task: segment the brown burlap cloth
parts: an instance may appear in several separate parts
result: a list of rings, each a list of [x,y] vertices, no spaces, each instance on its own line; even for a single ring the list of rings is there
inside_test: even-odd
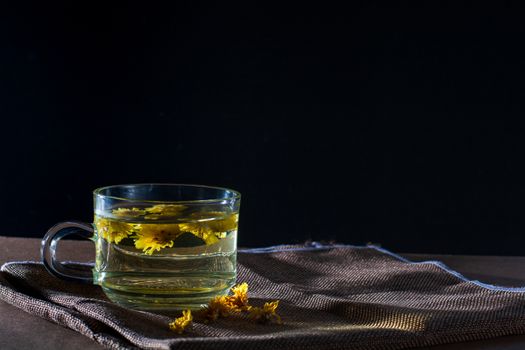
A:
[[[145,312],[127,310],[108,301],[98,286],[64,282],[49,275],[40,263],[28,262],[14,262],[3,265],[0,281],[0,298],[26,311],[77,331],[108,348],[208,349],[397,349],[489,338],[505,335],[525,333],[525,289],[500,288],[469,281],[436,262],[412,263],[377,247],[323,246],[313,244],[308,246],[283,246],[238,252],[238,281],[249,283],[251,304],[257,305],[270,300],[280,299],[279,311],[284,324],[259,324],[237,317],[226,318],[210,324],[194,323],[189,331],[181,336],[169,330],[167,325],[174,317]]]

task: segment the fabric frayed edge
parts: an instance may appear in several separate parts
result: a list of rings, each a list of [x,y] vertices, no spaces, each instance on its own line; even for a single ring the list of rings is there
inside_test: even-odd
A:
[[[501,291],[518,293],[525,292],[525,287],[508,287],[500,286],[484,283],[478,280],[473,280],[469,279],[460,273],[452,269],[442,262],[434,260],[420,261],[412,261],[390,251],[375,245],[358,246],[345,244],[325,244],[318,242],[307,242],[304,246],[298,247],[293,247],[290,245],[279,245],[261,248],[238,249],[239,253],[255,254],[270,253],[293,251],[307,251],[324,250],[338,248],[349,249],[347,248],[358,249],[373,249],[379,252],[392,257],[407,264],[416,265],[433,265],[443,270],[449,274],[457,278],[463,282],[471,283],[485,289],[493,291]]]

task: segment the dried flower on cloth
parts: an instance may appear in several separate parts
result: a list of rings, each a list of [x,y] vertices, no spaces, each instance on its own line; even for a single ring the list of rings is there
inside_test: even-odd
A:
[[[249,309],[248,290],[248,283],[243,283],[235,286],[231,289],[232,295],[227,297],[227,300],[231,307],[239,310],[240,311],[244,311]]]
[[[213,298],[202,312],[202,316],[206,322],[214,321],[220,317],[226,317],[239,312],[248,310],[249,307],[248,302],[248,283],[242,283],[231,288],[232,296],[218,296]]]
[[[227,317],[233,314],[243,312],[248,312],[251,318],[262,323],[272,322],[281,323],[281,318],[276,312],[279,302],[280,301],[266,302],[262,308],[250,306],[249,304],[248,291],[248,283],[243,283],[230,288],[233,295],[227,296],[220,296],[213,298],[207,306],[201,313],[201,315],[206,322],[214,321],[221,317]]]
[[[258,307],[250,307],[249,311],[250,317],[261,323],[267,323],[274,322],[280,324],[282,323],[281,317],[275,312],[277,308],[280,301],[274,301],[272,302],[266,302],[262,308]]]
[[[233,295],[227,296],[218,296],[213,298],[206,307],[198,313],[198,317],[205,323],[214,321],[222,317],[227,317],[242,312],[248,312],[250,317],[260,323],[267,323],[274,322],[280,324],[282,323],[281,317],[276,313],[278,307],[279,301],[266,302],[262,308],[250,306],[248,300],[248,283],[243,283],[230,288]],[[183,316],[178,318],[170,324],[170,329],[177,331],[178,333],[182,333],[187,324],[183,322],[191,322],[193,318],[189,309],[183,313]]]
[[[173,322],[169,323],[169,328],[179,334],[182,334],[185,330],[185,329],[191,325],[193,318],[191,311],[192,310],[184,310],[182,316],[180,317],[175,319]]]
[[[206,323],[217,320],[220,317],[226,317],[230,315],[237,310],[232,309],[227,296],[217,296],[212,299],[205,308],[201,311],[200,315],[204,320],[205,324]]]

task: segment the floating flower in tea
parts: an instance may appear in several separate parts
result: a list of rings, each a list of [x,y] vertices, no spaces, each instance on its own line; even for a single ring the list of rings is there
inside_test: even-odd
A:
[[[211,212],[204,212],[194,213],[190,216],[200,221],[180,224],[181,231],[189,232],[202,239],[208,245],[217,243],[219,239],[225,238],[227,232],[236,229],[238,222],[238,214],[232,214],[225,217],[223,212],[209,211]],[[218,217],[224,217],[220,219],[215,219]]]
[[[150,255],[155,251],[159,251],[163,248],[169,247],[173,247],[174,240],[182,233],[178,224],[155,224],[153,225],[140,225],[142,226],[135,237],[135,247],[138,249],[142,249],[144,253]]]
[[[189,233],[200,239],[206,245],[212,245],[227,237],[227,233],[237,229],[238,221],[238,214],[211,210],[207,211],[202,211],[185,214],[186,206],[177,204],[159,204],[150,207],[142,208],[117,208],[112,210],[112,218],[96,217],[95,224],[99,235],[110,243],[119,244],[124,238],[131,238],[135,248],[142,250],[145,254],[150,255],[163,249],[173,247],[177,238],[183,233]],[[153,223],[147,221],[155,220],[170,221],[173,219],[181,222],[177,223]]]
[[[142,216],[146,214],[146,211],[143,209],[132,207],[134,208],[119,208],[112,210],[112,214],[117,217],[137,217]]]
[[[178,204],[159,204],[145,209],[146,214],[143,218],[150,220],[157,220],[162,218],[173,217],[180,215],[180,213],[186,209],[186,206]]]
[[[97,229],[98,234],[106,240],[111,243],[118,244],[124,239],[135,233],[139,228],[140,225],[119,221],[117,221],[99,217],[95,217],[95,225]]]

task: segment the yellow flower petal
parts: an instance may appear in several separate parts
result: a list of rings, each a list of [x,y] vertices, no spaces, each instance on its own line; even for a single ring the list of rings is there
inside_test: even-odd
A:
[[[132,218],[140,216],[145,214],[147,212],[143,209],[138,208],[132,207],[134,208],[121,208],[113,209],[112,212],[113,215],[119,217],[132,217]]]
[[[238,213],[229,214],[225,212],[217,211],[205,211],[201,212],[192,213],[191,216],[199,221],[200,224],[206,224],[209,229],[214,232],[227,232],[232,230],[237,229],[238,223]]]
[[[238,311],[231,307],[227,296],[217,296],[212,299],[204,310],[202,310],[201,314],[205,321],[206,322],[214,321],[220,317],[227,317],[232,313]]]
[[[199,221],[180,224],[181,231],[189,232],[204,240],[207,245],[215,244],[221,239],[226,237],[227,232],[237,229],[238,214],[232,214],[226,217],[224,212],[210,211],[206,212],[193,213],[191,216]],[[219,219],[214,219],[221,216],[224,218]]]
[[[145,209],[146,214],[143,218],[151,220],[156,220],[160,218],[173,217],[180,216],[180,213],[186,209],[186,206],[177,204],[159,204]]]
[[[248,285],[247,283],[243,283],[235,286],[231,288],[233,295],[228,297],[228,301],[232,307],[238,308],[240,310],[247,310],[249,306],[248,297]]]
[[[192,313],[191,315],[191,310],[184,310],[182,316],[180,317],[175,319],[173,322],[169,323],[169,328],[179,334],[183,333],[185,329],[191,325],[193,318]]]
[[[281,317],[275,312],[277,308],[280,301],[274,301],[272,302],[266,302],[262,308],[258,307],[253,307],[249,308],[250,317],[261,323],[265,323],[274,322],[279,324],[282,323]]]
[[[118,244],[122,240],[128,237],[134,233],[137,229],[139,225],[134,224],[120,221],[117,221],[99,217],[95,217],[95,225],[97,232],[97,234],[109,242]]]
[[[142,249],[145,254],[150,255],[155,251],[159,251],[164,248],[173,246],[174,242],[173,242],[181,233],[180,229],[178,224],[142,224],[140,229],[135,238],[135,247],[138,249]]]
[[[206,237],[213,234],[213,231],[204,223],[189,222],[187,223],[181,223],[180,226],[181,231],[185,232],[189,232],[200,238],[204,240],[205,238]]]
[[[226,232],[234,230],[236,230],[238,225],[238,214],[232,214],[228,216],[227,216],[222,219],[216,220],[209,222],[209,226],[212,231],[217,232]]]
[[[242,311],[248,312],[249,317],[261,323],[265,323],[274,322],[280,324],[282,323],[281,317],[276,313],[279,303],[279,301],[267,302],[261,307],[253,307],[249,305],[248,298],[248,283],[242,283],[231,288],[232,295],[228,296],[218,296],[212,299],[204,310],[199,313],[205,323],[216,320],[221,317],[226,317]]]
[[[207,246],[218,243],[220,239],[226,238],[230,231],[237,229],[238,213],[230,214],[217,211],[203,211],[190,214],[187,218],[193,221],[176,224],[129,223],[121,220],[101,218],[95,217],[95,223],[98,234],[109,242],[118,244],[124,239],[129,237],[134,238],[135,247],[150,255],[167,247],[173,247],[175,239],[183,232],[188,232],[202,239]],[[116,218],[141,218],[155,220],[168,217],[176,217],[182,221],[181,213],[188,208],[184,205],[172,204],[160,204],[147,208],[117,208],[111,211]]]

